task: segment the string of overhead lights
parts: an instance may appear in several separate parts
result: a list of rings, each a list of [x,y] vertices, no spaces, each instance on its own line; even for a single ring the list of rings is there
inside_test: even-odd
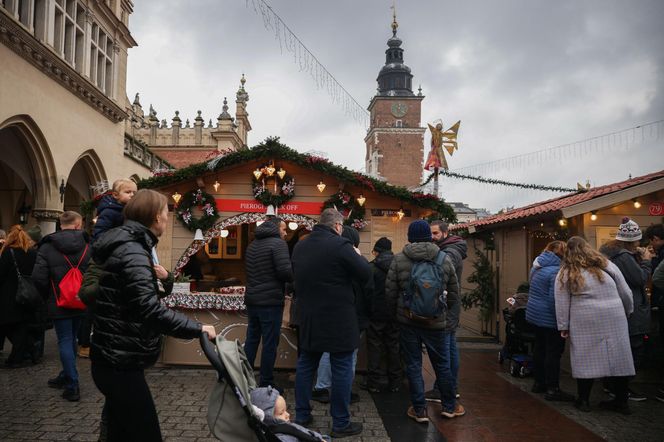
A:
[[[664,139],[664,119],[642,124],[633,127],[610,133],[588,138],[574,142],[546,148],[531,152],[473,165],[452,169],[453,172],[477,175],[504,169],[521,168],[569,159],[577,159],[591,154],[606,153],[621,149],[630,149],[647,141],[658,141]]]
[[[274,37],[279,43],[281,54],[285,51],[293,56],[293,62],[299,66],[299,70],[309,74],[315,83],[318,90],[324,90],[328,95],[334,104],[341,106],[345,114],[351,117],[366,128],[369,126],[369,114],[365,109],[340,83],[292,31],[282,19],[265,0],[246,0],[246,7],[249,8],[250,1],[254,12],[262,17],[264,28],[274,33]]]

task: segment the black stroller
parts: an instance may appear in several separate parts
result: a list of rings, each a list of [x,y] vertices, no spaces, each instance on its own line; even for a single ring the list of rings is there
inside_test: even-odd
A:
[[[534,327],[526,321],[526,312],[527,294],[525,301],[518,302],[511,308],[507,308],[503,309],[503,317],[505,321],[505,343],[498,356],[501,364],[507,359],[510,360],[510,374],[515,377],[525,377],[531,374],[533,369],[533,360],[532,356],[535,339]]]
[[[250,401],[250,393],[256,386],[253,369],[248,362],[241,344],[237,341],[228,341],[222,335],[217,336],[215,346],[205,333],[200,339],[200,344],[205,355],[217,372],[218,378],[210,394],[207,417],[209,427],[211,432],[216,438],[225,442],[281,442],[276,434],[285,434],[296,437],[298,440],[315,442],[319,440],[286,424],[280,424],[269,427],[263,423],[257,415]]]

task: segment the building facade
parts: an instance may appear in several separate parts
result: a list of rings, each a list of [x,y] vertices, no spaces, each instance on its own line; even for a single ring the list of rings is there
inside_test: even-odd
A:
[[[370,115],[370,126],[364,141],[366,145],[365,168],[367,174],[385,180],[391,184],[414,189],[420,184],[422,175],[424,127],[421,127],[421,103],[424,97],[420,89],[417,95],[412,90],[412,75],[409,67],[404,64],[402,41],[397,35],[398,25],[395,18],[392,23],[392,37],[387,41],[386,61],[377,78],[378,88],[377,93],[372,99],[368,108]]]
[[[39,223],[43,233],[55,231],[55,222],[63,209],[77,210],[81,201],[90,198],[102,183],[125,177],[149,177],[151,169],[164,167],[164,162],[144,149],[142,154],[125,150],[125,120],[130,104],[126,97],[127,50],[137,45],[127,26],[134,6],[130,0],[0,0],[0,128],[0,227],[5,228],[22,220],[26,225]]]
[[[184,125],[177,110],[172,118],[170,128],[166,119],[159,120],[155,109],[151,105],[146,116],[137,93],[130,111],[131,117],[127,119],[126,128],[127,137],[126,144],[126,149],[131,149],[137,145],[147,146],[150,150],[164,159],[176,168],[180,168],[203,161],[219,153],[234,151],[243,148],[247,148],[248,133],[251,129],[247,107],[249,96],[245,88],[246,79],[243,74],[236,95],[235,118],[230,115],[227,97],[224,98],[221,112],[216,119],[216,126],[210,118],[207,125],[199,110],[192,123],[187,118]]]

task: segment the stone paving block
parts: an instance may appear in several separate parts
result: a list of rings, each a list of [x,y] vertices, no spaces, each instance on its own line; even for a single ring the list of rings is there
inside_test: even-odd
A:
[[[97,442],[99,437],[97,433],[75,433],[71,438],[70,440],[75,441],[84,441],[93,442]]]
[[[70,440],[70,439],[74,434],[74,433],[52,432],[48,432],[43,434],[37,439],[39,440],[54,441],[65,441]]]

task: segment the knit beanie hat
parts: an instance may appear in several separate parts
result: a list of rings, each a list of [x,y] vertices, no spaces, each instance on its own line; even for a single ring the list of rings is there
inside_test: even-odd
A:
[[[380,237],[376,242],[373,248],[373,251],[375,251],[379,253],[387,251],[391,251],[392,247],[392,242],[386,237]]]
[[[424,220],[417,220],[410,223],[408,230],[408,240],[410,243],[423,242],[432,242],[432,235],[430,227],[428,223]]]
[[[627,242],[633,242],[638,241],[642,239],[642,232],[639,227],[637,223],[627,217],[624,217],[620,225],[616,236],[616,240]]]
[[[343,228],[342,234],[341,236],[349,240],[350,240],[354,247],[359,247],[360,242],[360,238],[359,233],[354,227],[344,225]]]
[[[39,243],[41,241],[42,237],[42,233],[41,228],[39,225],[35,225],[26,231],[28,235],[35,243]]]
[[[262,387],[256,388],[250,392],[250,400],[253,405],[264,411],[265,415],[264,420],[267,423],[272,423],[275,421],[274,414],[274,409],[276,401],[280,394],[278,390],[270,386],[266,387]]]

